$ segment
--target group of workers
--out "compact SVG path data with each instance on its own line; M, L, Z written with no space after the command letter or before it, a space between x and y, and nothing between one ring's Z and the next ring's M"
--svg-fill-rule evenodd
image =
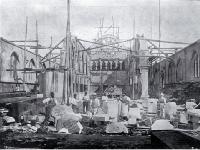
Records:
M90 95L86 92L84 92L84 96L80 99L78 98L77 94L74 94L72 98L71 96L69 99L69 102L75 114L76 113L82 113L86 114L86 113L90 112L94 115L98 112L99 108L101 108L103 107L103 103L108 101L109 99L105 93L102 97L99 97L94 93ZM119 102L120 106L120 115L122 119L127 120L128 118L128 113L130 101L130 98L124 94L121 95L121 96L114 98ZM54 97L54 93L52 91L50 94L50 98L44 100L43 102L47 104L46 107L46 119L47 121L50 117L52 109L58 102L57 101ZM80 107L81 105L82 107L82 108Z

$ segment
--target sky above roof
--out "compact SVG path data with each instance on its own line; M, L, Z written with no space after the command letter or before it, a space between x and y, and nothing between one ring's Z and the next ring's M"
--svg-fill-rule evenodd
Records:
M97 28L100 24L100 19L104 19L104 26L110 26L112 23L112 16L114 19L114 24L120 27L120 39L129 39L135 34L144 34L145 37L149 38L158 39L158 0L71 0L71 33L79 38L83 39L92 40L96 38L97 34ZM49 46L50 44L50 37L53 36L53 44L55 44L61 40L65 36L67 17L67 0L0 0L0 36L9 40L23 40L25 36L25 18L28 17L28 39L35 39L36 32L35 27L35 21L38 21L39 40L42 45ZM200 1L196 0L161 0L161 39L163 40L187 42L192 43L200 38Z

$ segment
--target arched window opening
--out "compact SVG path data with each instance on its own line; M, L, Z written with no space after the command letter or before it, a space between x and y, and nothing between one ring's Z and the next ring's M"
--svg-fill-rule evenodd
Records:
M122 70L125 70L125 62L123 60L122 65Z
M106 65L105 61L102 61L102 70L106 70Z
M107 70L111 70L111 65L110 61L108 61L107 66Z
M172 62L169 64L168 71L168 82L171 83L173 82L174 76L174 68L175 70L174 65Z
M14 78L14 80L17 80L18 76L17 71L17 66L19 63L19 58L16 52L13 52L10 57L10 67L11 71L10 72L10 76Z
M161 83L163 89L164 87L164 77L165 79L164 69L162 69L160 73L161 79Z
M32 69L36 67L35 63L33 59L31 59L29 63L28 67ZM29 76L28 74L29 80L32 80L34 75L36 74L33 72L29 72Z
M116 67L115 61L112 61L112 70L115 70L115 65Z
M197 53L196 52L193 58L193 69L194 77L199 77L199 57Z
M121 65L119 60L117 63L117 70L120 70L121 69L120 66Z
M180 58L177 63L176 77L176 81L179 82L183 80L183 70L182 61Z
M93 71L96 70L96 65L95 61L92 61L92 69Z
M98 61L97 64L97 70L100 71L100 61Z
M42 66L45 70L46 68L46 64L44 63L42 63Z

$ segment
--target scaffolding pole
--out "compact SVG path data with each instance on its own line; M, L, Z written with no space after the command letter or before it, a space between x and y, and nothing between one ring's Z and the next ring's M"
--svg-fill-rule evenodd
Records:
M28 19L28 17L26 17L26 21L25 30L25 34L24 47L24 68L26 68L26 47L27 33ZM23 84L23 89L25 92L25 75L26 77L25 72L24 70L23 76L23 80L24 86Z

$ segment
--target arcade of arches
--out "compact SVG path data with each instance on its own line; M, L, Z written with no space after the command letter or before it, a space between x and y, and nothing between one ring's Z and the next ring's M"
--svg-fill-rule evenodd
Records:
M95 71L106 70L104 71L117 70L121 70L121 71L125 70L125 62L122 60L93 60L92 63L92 70Z

